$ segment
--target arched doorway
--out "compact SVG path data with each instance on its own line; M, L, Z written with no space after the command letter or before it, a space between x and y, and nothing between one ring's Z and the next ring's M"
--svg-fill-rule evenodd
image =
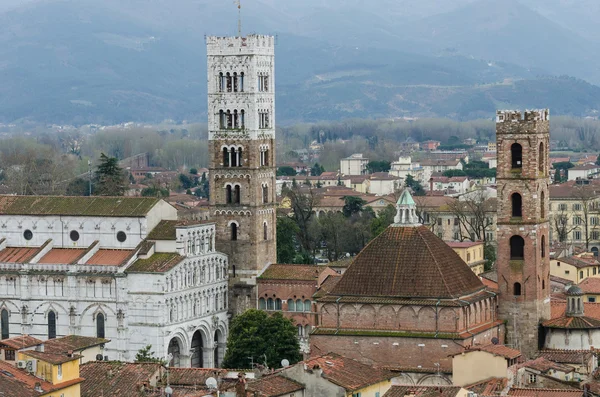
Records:
M204 347L202 335L201 331L196 331L192 337L191 346L192 353L191 362L191 367L198 368L204 368L203 359L203 347Z
M223 342L223 337L221 332L222 331L218 330L215 332L214 339L214 359L213 363L215 368L219 368L222 362L223 354L222 350L223 350L222 346L224 341Z
M172 358L169 364L169 366L174 367L180 367L180 361L181 347L178 338L173 338L170 342L168 348L168 353L172 355Z

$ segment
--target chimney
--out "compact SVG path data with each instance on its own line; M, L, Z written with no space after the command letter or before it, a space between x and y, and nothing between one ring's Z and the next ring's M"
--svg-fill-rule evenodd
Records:
M429 181L430 183L430 195L433 195L433 177L431 177Z
M67 357L73 357L73 350L68 350L67 355Z

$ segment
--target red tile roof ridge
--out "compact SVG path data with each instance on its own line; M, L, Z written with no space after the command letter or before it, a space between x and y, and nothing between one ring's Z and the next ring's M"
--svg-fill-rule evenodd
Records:
M73 265L78 264L79 261L89 253L100 243L99 240L95 240L90 246L81 253L81 255L80 255L71 262L70 265Z
M74 354L70 355L44 352L33 350L27 350L22 352L22 354L53 364L60 364L68 362L77 360L83 356Z
M26 334L6 339L0 340L0 346L3 345L16 350L30 347L42 344L44 342L32 336Z

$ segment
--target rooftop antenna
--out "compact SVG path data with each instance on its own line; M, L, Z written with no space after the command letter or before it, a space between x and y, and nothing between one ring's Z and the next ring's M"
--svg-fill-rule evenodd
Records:
M242 37L241 28L242 30L241 13L241 0L234 0L234 2L237 6L238 10L238 37Z

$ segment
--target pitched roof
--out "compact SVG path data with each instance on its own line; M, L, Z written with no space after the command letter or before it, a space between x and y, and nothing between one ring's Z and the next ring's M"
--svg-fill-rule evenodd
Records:
M44 353L64 354L70 351L77 351L96 346L110 342L110 340L102 338L88 337L76 335L70 335L58 338L50 339L44 342Z
M326 278L321 284L318 290L313 296L314 299L324 296L330 292L333 288L338 283L341 278L341 275L330 275L326 277Z
M57 384L53 384L29 374L22 370L17 369L12 365L4 361L0 361L0 395L14 397L37 397L43 394L34 390L37 383L41 388L45 394L63 389L69 386L82 382L83 378L77 378Z
M481 241L474 242L472 241L461 241L463 242L456 241L452 241L450 242L446 242L446 244L452 248L469 248L475 246L482 245L485 244Z
M247 383L246 390L252 392L258 392L258 397L274 397L286 395L304 389L305 386L293 380L287 378L280 374L276 374L274 375L266 376L254 381Z
M161 365L157 363L127 363L111 361L104 361L102 362L89 362L80 366L80 375L86 380L81 386L81 397L96 397L100 396L111 397L127 396L128 397L142 397L148 394L139 390L137 386L141 383L150 381L153 376L160 370Z
M514 387L509 390L508 395L518 397L574 397L583 396L583 390L571 389L557 389L535 388L514 388Z
M589 294L600 294L600 278L594 277L589 277L580 282L578 286L579 286L584 293Z
M568 364L581 364L585 360L589 359L592 355L592 352L588 350L572 350L550 349L546 349L538 352L538 357L543 357L551 361L559 363Z
M163 273L170 270L182 261L185 258L177 253L154 253L152 256L146 259L139 259L127 268L126 272L131 273Z
M348 391L353 391L384 381L391 379L395 376L391 371L375 368L361 363L355 360L333 353L329 353L322 356L311 358L304 362L308 368L313 369L316 367L322 369L324 378ZM296 365L303 365L302 362Z
M508 359L515 359L521 356L521 352L518 350L510 348L504 345L499 345L490 344L484 345L478 348L484 351L500 356L504 357Z
M33 337L29 335L22 335L16 337L0 340L0 347L6 346L6 347L17 350L35 346L43 343L43 341Z
M455 397L462 388L459 386L416 386L394 385L382 396L385 397L404 397L408 396L423 397Z
M259 277L259 279L264 280L268 279L283 280L293 280L310 281L317 280L321 273L328 268L326 266L312 265L277 264L271 264Z
M215 368L189 368L169 367L169 380L171 385L188 386L204 386L207 379L211 377L215 378L215 379L223 377L227 374L227 370Z
M595 258L586 258L575 256L571 256L569 257L562 257L557 259L557 262L561 263L565 263L573 266L577 268L583 268L591 266L599 266L600 264Z
M83 255L87 251L86 249L64 248L53 248L45 254L37 263L44 264L69 264Z
M331 295L421 298L456 298L483 290L485 286L456 252L424 226L412 227L398 227L390 226L370 243L357 255L336 286L331 290Z
M568 329L600 329L600 320L589 317L583 316L573 317L564 316L548 320L541 324L545 327L551 328Z
M154 227L147 237L150 240L176 240L176 228L179 227L192 226L209 223L214 223L210 221L202 221L180 220L162 220L158 225Z
M116 266L121 265L135 252L132 250L110 249L100 249L85 263L88 265L109 265Z
M551 361L544 357L541 356L533 360L530 360L522 364L523 367L530 368L540 372L545 373L551 370L555 370L567 373L574 371L574 368L572 367Z
M584 312L586 317L595 319L600 321L600 302L583 302L584 308ZM551 318L556 318L564 316L566 311L566 300L554 300L554 298L551 302ZM556 295L552 295L553 298Z
M79 196L75 197L65 196L0 196L0 215L40 215L100 216L121 217L143 217L161 200L157 198L145 197L83 197Z
M36 247L8 247L0 251L0 262L7 263L23 263L28 262L32 258L39 252L40 248Z
M497 378L493 377L470 385L465 385L464 388L478 395L487 396L496 395L500 395L502 391L506 386L508 379L506 378Z
M78 360L82 356L74 354L69 356L65 354L54 353L37 351L33 350L27 350L22 352L23 354L36 359L52 364L61 364L72 361Z

